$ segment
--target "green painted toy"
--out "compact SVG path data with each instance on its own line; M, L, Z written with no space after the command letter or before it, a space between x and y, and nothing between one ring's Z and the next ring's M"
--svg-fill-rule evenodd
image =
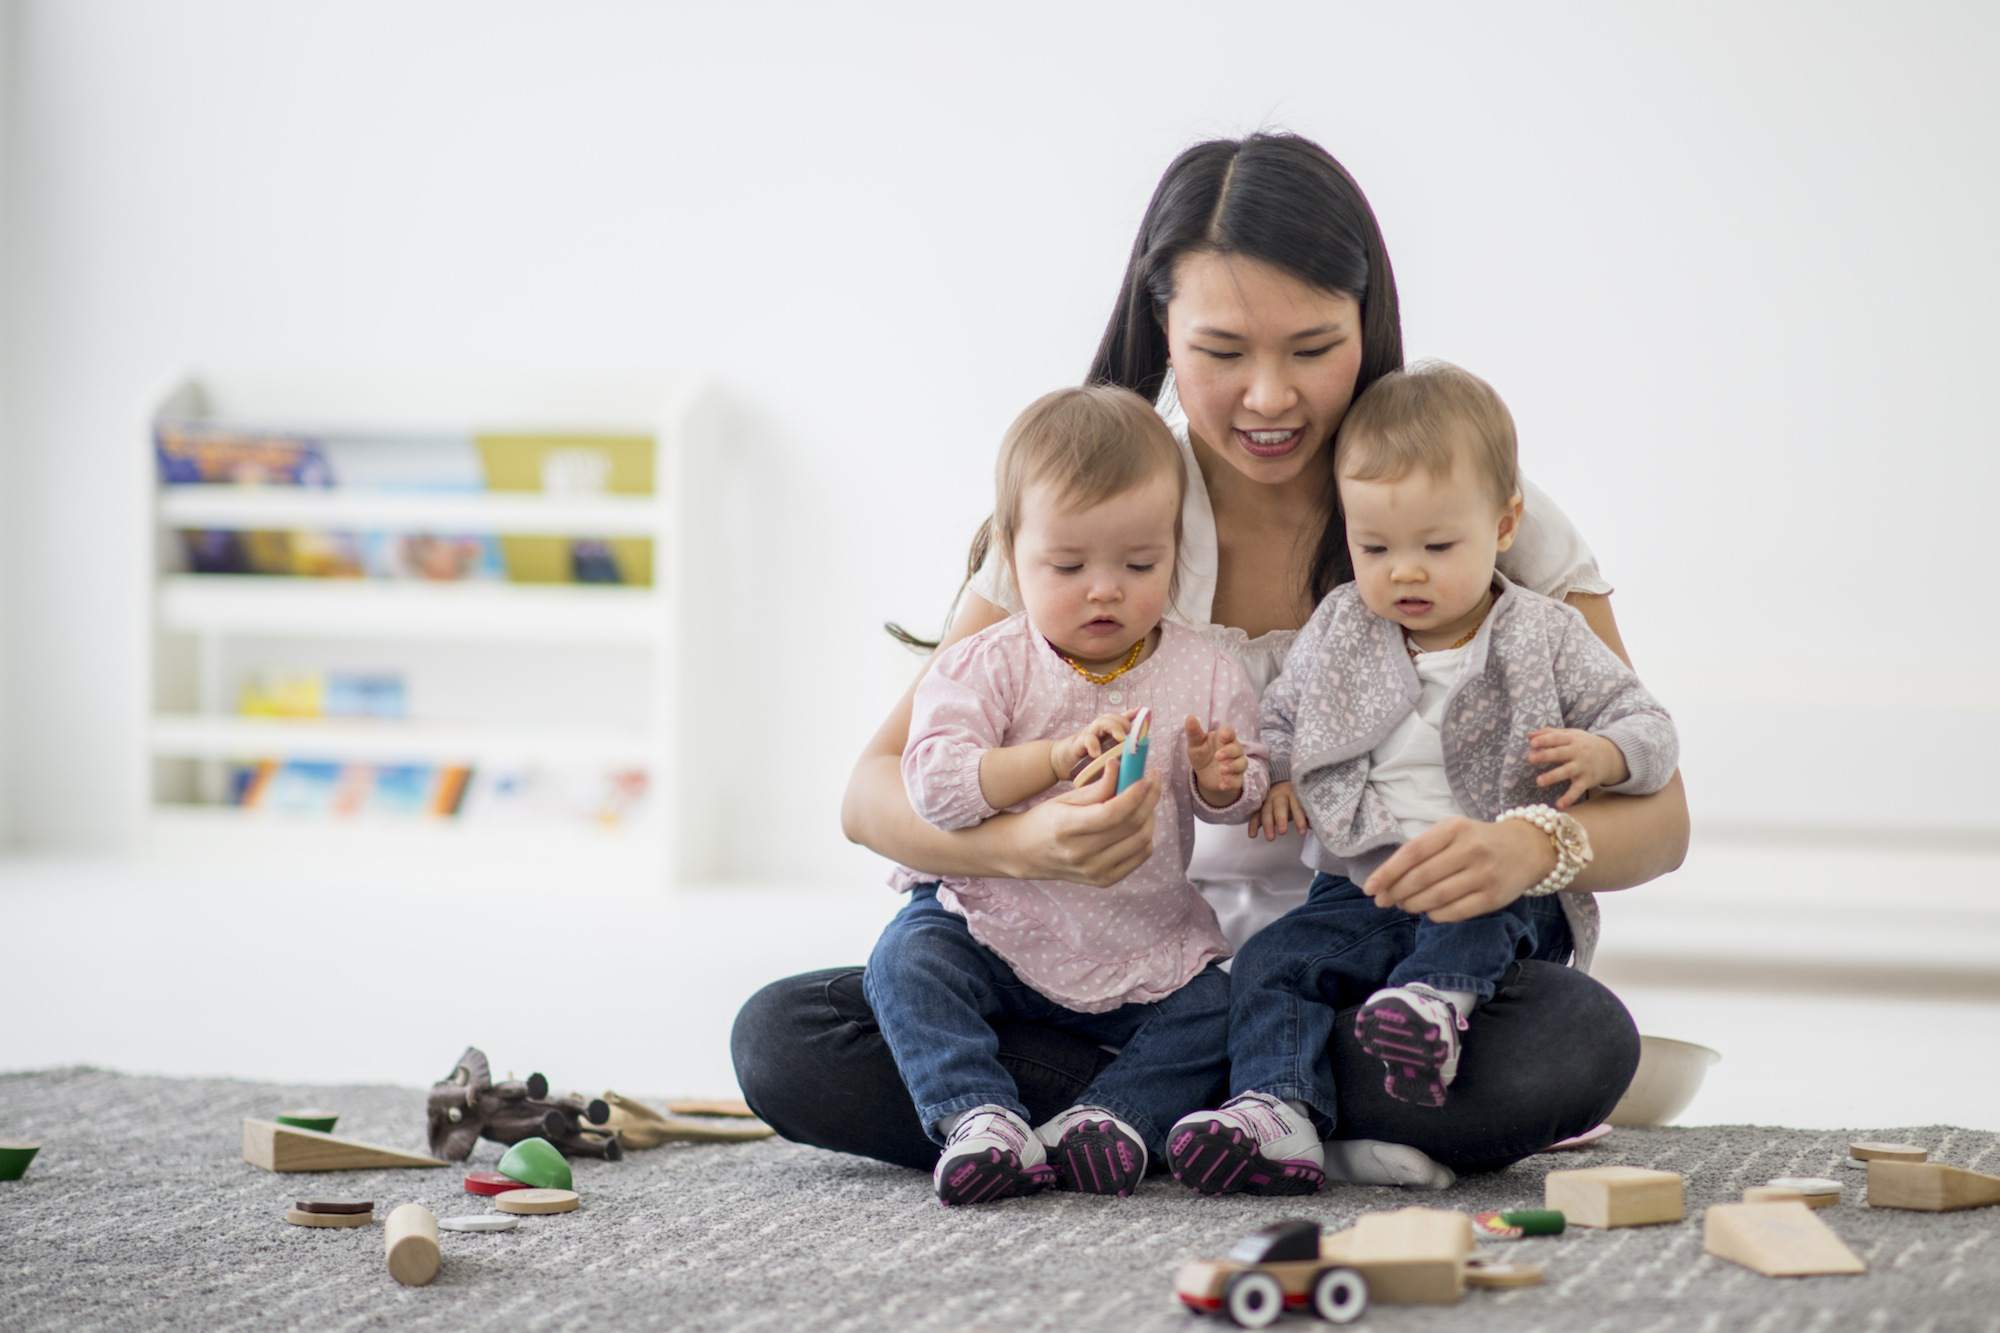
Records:
M532 1137L517 1142L508 1149L498 1164L499 1172L534 1188L568 1190L572 1188L572 1172L568 1162L554 1145L544 1138Z
M332 1133L338 1120L338 1113L314 1108L289 1110L272 1117L277 1123L324 1133Z
M0 1181L12 1181L21 1179L39 1149L40 1144L17 1141L0 1141Z

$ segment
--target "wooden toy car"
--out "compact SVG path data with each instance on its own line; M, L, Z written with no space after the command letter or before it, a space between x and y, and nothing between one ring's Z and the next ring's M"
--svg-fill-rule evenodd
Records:
M1354 1268L1323 1259L1320 1224L1307 1220L1287 1220L1243 1237L1224 1259L1185 1263L1176 1275L1175 1290L1181 1302L1196 1313L1220 1312L1241 1328L1263 1328L1274 1322L1287 1309L1307 1309L1332 1324L1348 1324L1362 1317L1369 1303L1367 1280Z

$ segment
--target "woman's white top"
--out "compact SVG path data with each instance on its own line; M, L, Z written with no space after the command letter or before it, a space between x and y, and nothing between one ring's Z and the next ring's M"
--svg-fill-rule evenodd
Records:
M1314 873L1303 861L1304 836L1293 830L1272 841L1247 837L1243 827L1198 824L1188 876L1210 902L1232 948L1239 948L1249 935L1304 901ZM1238 659L1260 694L1279 673L1297 630L1273 630L1253 639L1242 629L1211 623L1211 615L1219 568L1219 553L1213 508L1189 438L1187 422L1174 396L1170 378L1157 406L1182 448L1187 476L1178 587L1167 617L1200 631ZM1499 557L1500 571L1514 581L1558 600L1573 592L1607 594L1613 590L1600 574L1593 554L1566 515L1546 495L1522 477L1524 513L1514 544ZM1012 615L1024 609L1012 574L995 550L989 550L986 561L967 584L970 591Z

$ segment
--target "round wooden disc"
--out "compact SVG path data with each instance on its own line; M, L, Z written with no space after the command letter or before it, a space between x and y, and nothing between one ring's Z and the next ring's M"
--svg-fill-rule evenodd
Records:
M372 1225L374 1221L372 1213L331 1213L309 1212L296 1208L287 1210L285 1221L294 1225L310 1227L359 1227Z
M441 1230L463 1232L502 1232L512 1230L520 1226L518 1217L489 1214L474 1214L441 1218L437 1222Z
M1468 1264L1465 1271L1465 1283L1468 1288L1497 1289L1527 1287L1542 1284L1544 1277L1542 1266L1517 1263Z
M1858 1161L1880 1160L1922 1162L1928 1159L1928 1151L1920 1146L1911 1144L1872 1142L1857 1142L1850 1145L1849 1154L1851 1159Z
M1743 1201L1747 1203L1772 1202L1806 1202L1806 1196L1799 1190L1769 1186L1747 1187L1742 1194Z
M495 1196L495 1205L501 1212L523 1214L547 1214L574 1211L579 1207L579 1196L575 1191L552 1189L522 1189Z
M349 1214L372 1213L374 1205L372 1201L317 1201L299 1200L293 1205L298 1211L321 1214Z
M1783 1177L1766 1181L1767 1187L1794 1190L1808 1197L1823 1195L1839 1196L1843 1188L1840 1182L1831 1179L1802 1177Z

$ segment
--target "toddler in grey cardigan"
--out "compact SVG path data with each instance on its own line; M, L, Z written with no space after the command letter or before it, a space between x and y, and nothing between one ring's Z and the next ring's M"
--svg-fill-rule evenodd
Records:
M1561 811L1595 790L1645 794L1662 788L1677 768L1678 744L1671 718L1572 607L1514 585L1496 572L1496 557L1512 543L1522 510L1512 418L1489 385L1456 367L1433 362L1383 376L1354 403L1342 423L1333 456L1355 579L1330 593L1295 639L1282 674L1263 695L1260 723L1274 781L1259 822L1269 836L1297 822L1318 875L1306 902L1247 941L1234 962L1230 1027L1231 1101L1179 1120L1167 1140L1175 1176L1202 1192L1304 1193L1319 1188L1336 1107L1329 1049L1338 1013L1359 1006L1351 1021L1363 1051L1384 1061L1387 1095L1423 1106L1441 1107L1456 1075L1467 1018L1518 958L1588 964L1598 930L1590 894L1560 892L1581 865L1574 850L1548 878L1487 915L1447 923L1378 906L1357 886L1400 845L1444 818L1525 819L1551 833L1581 834Z

